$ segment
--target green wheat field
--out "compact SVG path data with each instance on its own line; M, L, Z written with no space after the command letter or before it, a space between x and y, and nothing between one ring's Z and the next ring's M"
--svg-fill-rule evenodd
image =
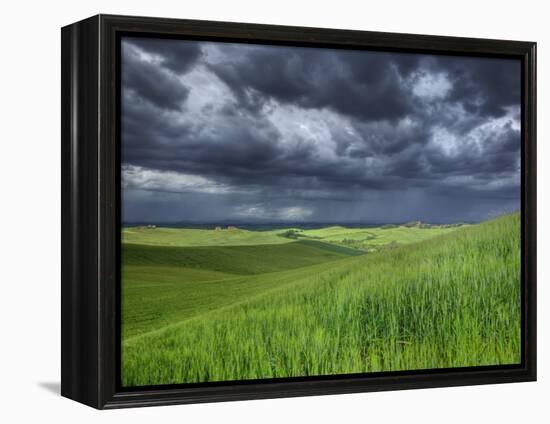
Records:
M284 229L249 230L231 227L200 229L125 227L122 232L122 326L121 373L123 386L157 385L424 369L509 364L520 363L520 215L515 213L473 225L460 224L437 226L415 223L367 228L328 227L317 229L288 228Z

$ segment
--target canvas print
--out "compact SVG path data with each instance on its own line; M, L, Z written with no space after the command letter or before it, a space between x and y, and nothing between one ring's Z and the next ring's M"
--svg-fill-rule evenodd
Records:
M508 59L136 37L121 38L120 136L121 140L120 375L122 387L294 378L518 364L521 360L520 254L521 202L521 61Z

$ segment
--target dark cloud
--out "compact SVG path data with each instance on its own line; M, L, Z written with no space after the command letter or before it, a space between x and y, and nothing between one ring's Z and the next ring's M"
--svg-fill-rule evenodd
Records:
M160 109L179 110L181 107L189 92L189 89L181 84L176 76L167 72L161 67L149 62L140 59L137 51L129 47L123 49L121 76L124 92L130 91L136 95L138 101L145 101L149 102Z
M506 114L506 107L519 105L521 100L521 66L519 61L496 59L454 58L445 63L454 79L454 86L449 100L463 104L467 112L485 117L498 117Z
M200 46L196 43L183 42L171 40L131 38L124 40L122 51L122 83L125 91L131 91L143 101L147 101L161 109L179 110L189 93L189 88L181 84L178 75L187 72L196 62L200 58L201 52ZM144 61L141 55L145 53L151 57Z
M520 107L520 70L518 61L389 53L247 45L133 38L122 41L122 162L132 172L126 172L125 219L149 216L153 220L217 219L222 216L237 219L269 219L283 219L301 214L305 220L350 221L425 219L438 222L481 219L519 207Z
M395 119L403 116L411 111L412 106L399 79L409 74L413 68L414 59L410 55L402 54L387 55L382 53L313 49L301 49L282 47L246 48L244 54L231 57L221 64L210 65L210 69L227 84L244 105L252 109L259 109L270 99L306 108L330 108L340 113L368 120Z

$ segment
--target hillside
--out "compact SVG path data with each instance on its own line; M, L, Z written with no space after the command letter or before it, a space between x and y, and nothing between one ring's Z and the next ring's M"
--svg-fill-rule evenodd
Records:
M518 363L520 359L519 337L520 321L520 221L518 213L476 225L460 228L431 239L359 256L352 256L297 242L276 246L280 251L250 246L257 254L255 260L251 250L230 248L238 256L230 257L216 249L206 250L200 254L177 250L156 251L154 261L142 246L126 245L123 293L123 375L125 385L145 385L331 374ZM316 233L315 237L342 237L332 228L329 235Z
M320 241L334 245L367 251L378 250L386 245L407 244L424 240L440 235L449 233L461 227L437 226L422 227L401 225L403 226L386 226L362 228L338 226L334 226L317 229L285 228L253 231L239 228L197 229L191 228L143 227L125 227L122 232L122 239L124 244L134 244L156 246L188 247L213 246L238 246L277 245L290 243L298 240L305 241Z
M462 227L454 227L432 226L427 228L417 227L409 227L404 226L382 226L370 228L350 228L338 226L312 230L304 230L299 234L303 237L314 238L327 243L331 243L369 251L374 251L389 245L398 245L414 243L432 238L441 235L450 233Z
M270 231L252 231L238 228L232 229L225 228L217 230L211 229L167 228L163 227L151 228L143 227L127 227L123 229L122 238L124 243L148 245L179 246L232 246L255 245L278 244L290 243L292 240L276 235L282 230Z
M211 270L231 274L245 275L279 271L291 269L339 259L339 258L363 253L353 249L348 249L319 242L298 241L279 245L217 246L182 247L137 245L133 244L123 244L122 253L124 266L165 266Z

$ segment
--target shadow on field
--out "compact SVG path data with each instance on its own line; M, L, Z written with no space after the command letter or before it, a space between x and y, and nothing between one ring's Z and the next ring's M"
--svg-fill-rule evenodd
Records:
M55 381L57 382L38 382L37 385L41 388L51 393L58 395L60 395L60 382Z

